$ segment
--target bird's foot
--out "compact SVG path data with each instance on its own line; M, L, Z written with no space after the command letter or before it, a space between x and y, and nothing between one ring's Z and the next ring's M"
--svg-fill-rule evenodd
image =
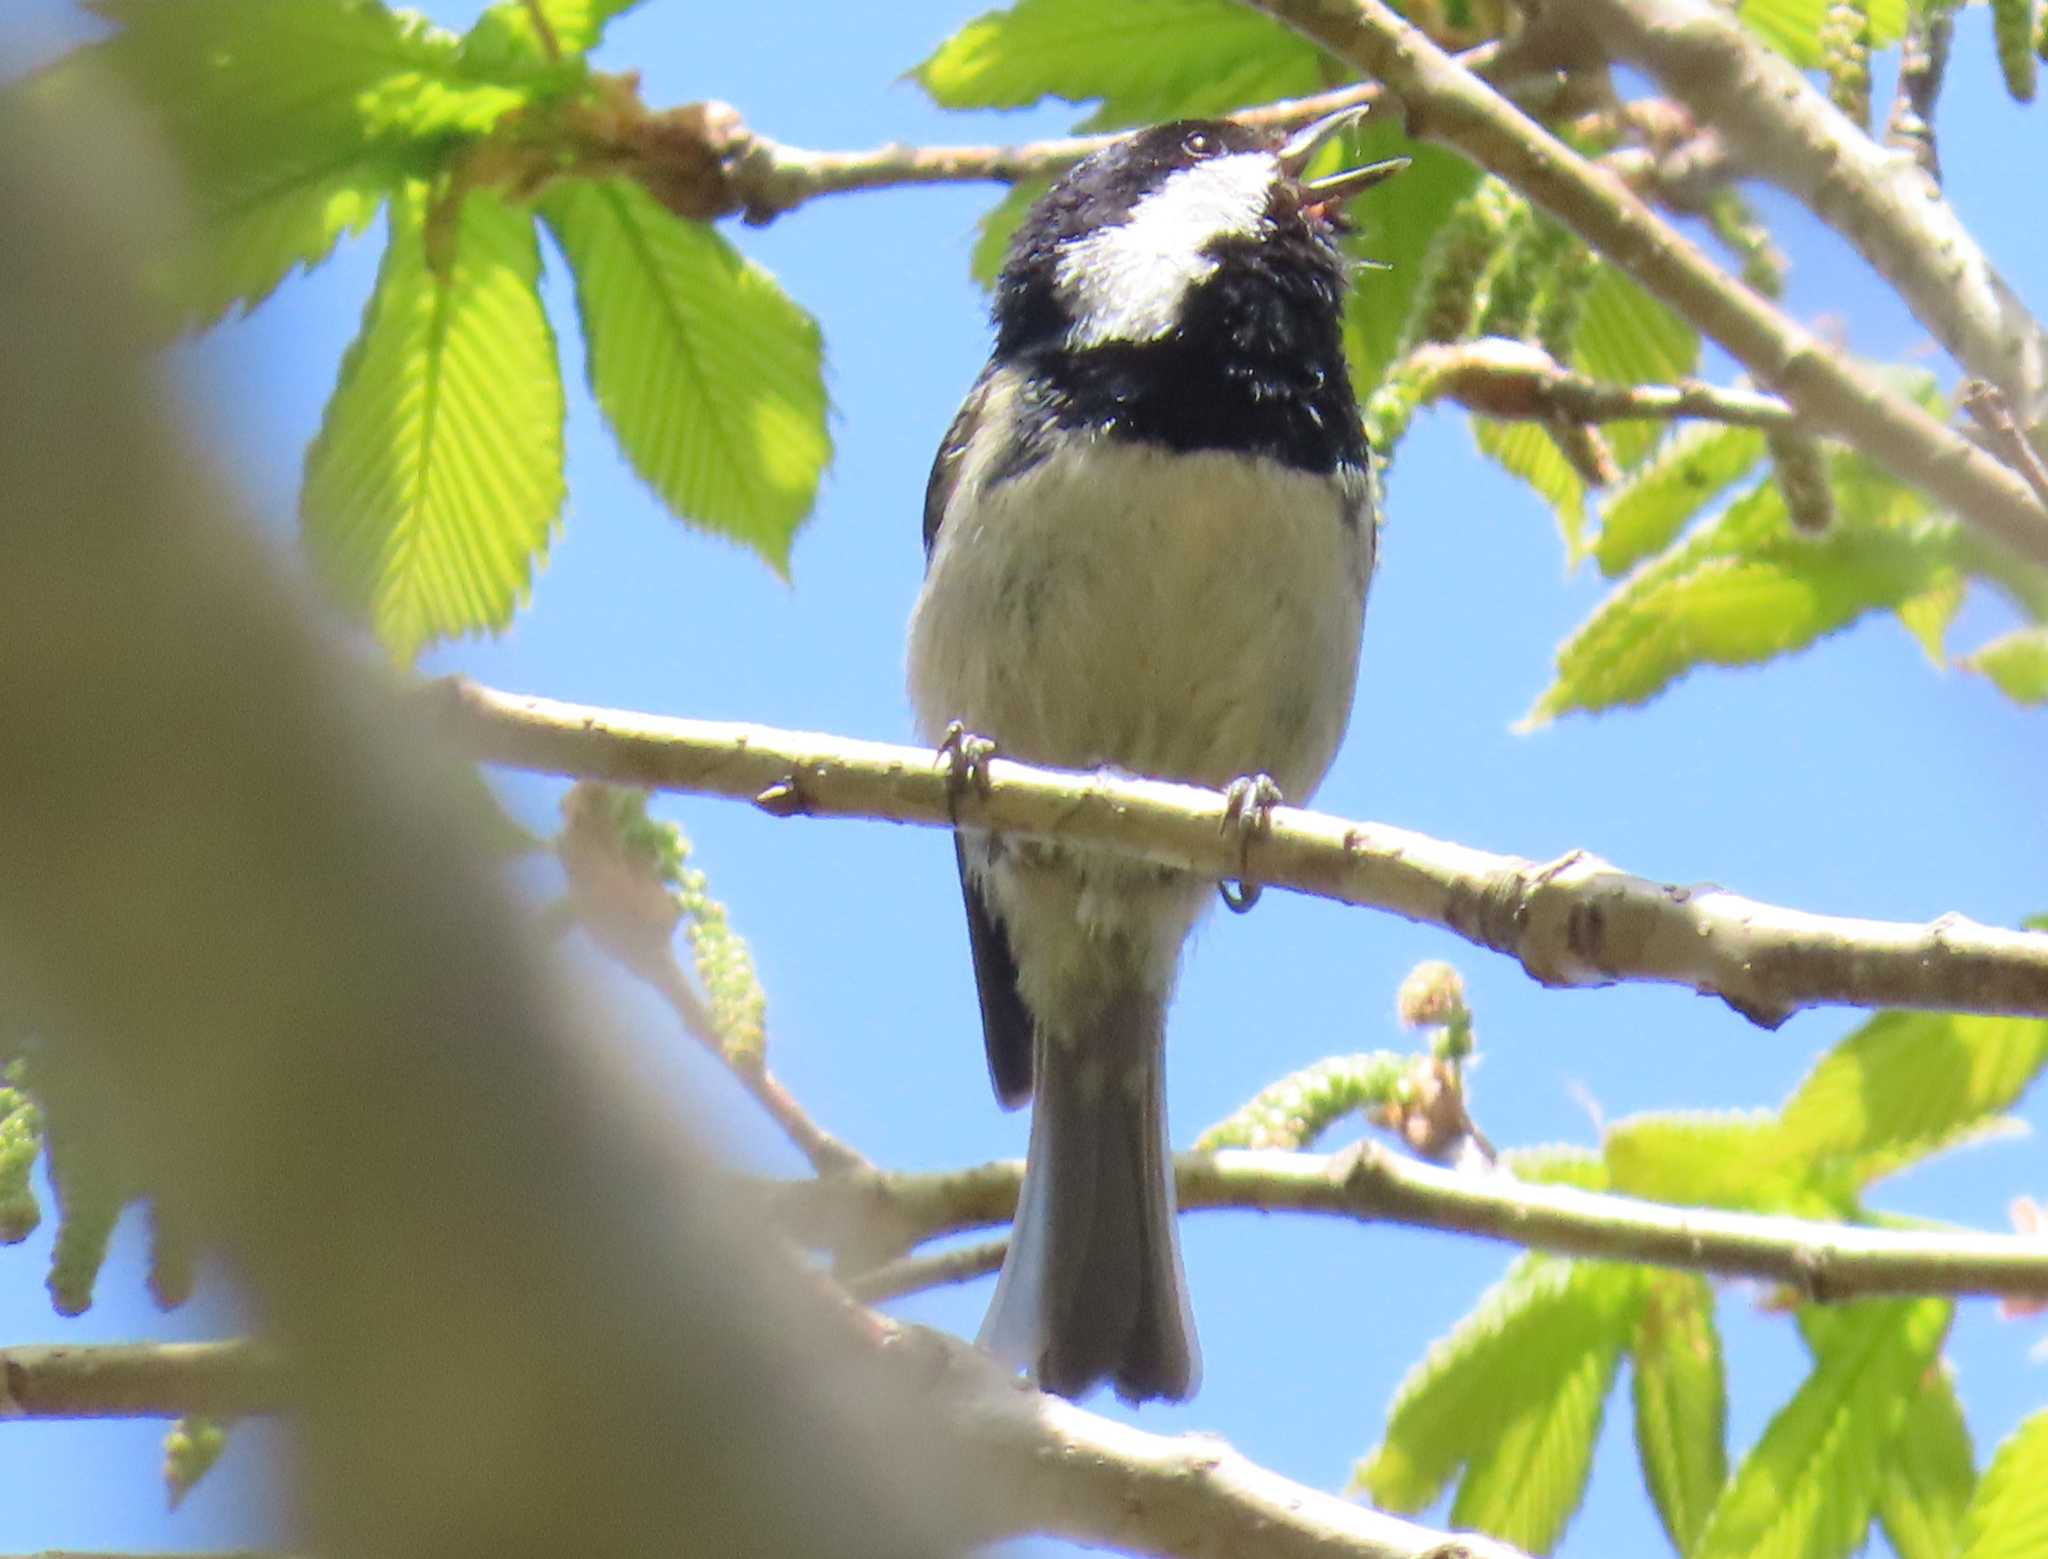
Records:
M948 762L948 803L957 824L957 801L970 783L984 799L990 792L990 782L986 765L997 749L994 740L968 732L963 722L956 720L950 723L937 749L938 755Z
M1270 832L1272 810L1285 800L1275 780L1262 772L1237 778L1226 788L1226 805L1218 832L1236 835L1239 849L1239 872L1236 882L1220 882L1217 889L1225 905L1236 914L1248 913L1258 901L1262 890L1249 876L1249 854L1252 843Z

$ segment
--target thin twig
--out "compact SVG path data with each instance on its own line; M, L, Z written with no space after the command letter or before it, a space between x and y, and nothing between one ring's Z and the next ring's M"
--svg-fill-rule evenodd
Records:
M1959 403L1991 440L1994 451L2022 475L2044 502L2048 505L2048 466L2024 430L2016 423L2006 397L1997 388L1982 380L1971 380L1961 386Z
M1508 954L1546 986L1595 987L1629 979L1674 984L1719 997L1751 1020L1773 1027L1806 1006L1908 1007L2048 1016L2048 934L2001 930L1951 915L1921 926L1811 914L1748 899L1714 886L1683 887L1636 877L1580 850L1546 863L1486 852L1404 830L1282 806L1250 847L1256 880L1441 926L1479 946ZM479 758L522 769L753 801L773 815L861 817L950 827L955 819L1014 833L1104 845L1221 880L1243 870L1238 844L1220 826L1229 803L1224 793L1159 781L1045 769L996 758L984 767L987 785L959 794L945 762L931 750L746 725L675 719L511 695L453 678L428 690L450 738Z
M1789 427L1796 422L1796 412L1780 397L1690 380L1671 385L1622 385L1602 383L1565 368L1535 343L1483 338L1458 344L1428 343L1409 354L1406 365L1416 375L1425 399L1450 398L1476 412L1495 418L1592 423L1622 420L1671 420L1691 418L1762 428Z
M921 1256L907 1257L848 1276L840 1281L848 1294L862 1303L877 1304L913 1293L967 1282L1000 1269L1009 1245L1006 1237Z
M1384 84L1404 104L1409 135L1453 147L1541 205L1740 360L1762 385L1784 396L1810 431L1836 436L1862 450L1896 478L1926 490L1989 535L2027 557L2048 564L2048 511L2015 474L1724 272L1611 175L1602 171L1458 64L1380 0L1252 0L1257 5ZM2032 382L2010 331L2039 332L2021 310L2015 318L1999 293L1979 311L1942 309L1973 361L1987 357L1988 377ZM1931 322L1919 290L1925 273L1912 269L1892 279ZM1846 129L1847 121L1786 67L1790 83ZM1596 0L1602 15L1619 15L1643 0ZM1985 311L1997 315L1997 342L1979 330ZM1977 251L1958 224L1954 237L1964 259ZM1741 26L1711 6L1698 6L1722 19L1722 33ZM1985 266L1979 290L1999 291ZM1909 225L1915 234L1928 231L1924 214ZM1684 82L1672 80L1672 95L1685 101ZM1732 90L1716 75L1715 91ZM1723 129L1722 116L1702 114Z
M1935 1294L2023 1299L2048 1298L2048 1239L1952 1230L1901 1231L1790 1217L1682 1207L1422 1162L1370 1142L1331 1155L1250 1149L1180 1154L1175 1161L1180 1209L1306 1212L1370 1223L1394 1223L1478 1236L1526 1248L1788 1284L1812 1302L1874 1296ZM1005 1224L1013 1213L1024 1167L1020 1161L998 1161L951 1173L888 1173L866 1180L791 1182L775 1190L795 1237L829 1249L847 1237L866 1242L878 1228L907 1243ZM902 1261L884 1269L900 1279L924 1268Z

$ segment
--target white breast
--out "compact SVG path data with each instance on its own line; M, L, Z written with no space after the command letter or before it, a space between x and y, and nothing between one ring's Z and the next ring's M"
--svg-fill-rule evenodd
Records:
M1268 460L1099 440L1072 446L1020 476L986 488L980 471L964 471L948 508L910 629L910 689L922 733L934 742L955 718L1014 757L1076 767L1104 766L1215 785L1258 770L1272 774L1290 801L1305 801L1328 769L1349 718L1374 534L1364 484L1301 472Z

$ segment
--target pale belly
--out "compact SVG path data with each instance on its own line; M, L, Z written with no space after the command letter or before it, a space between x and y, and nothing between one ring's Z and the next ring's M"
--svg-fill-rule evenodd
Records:
M1220 786L1243 774L1268 772L1291 802L1306 801L1330 766L1347 722L1354 690L1374 531L1363 491L1341 492L1330 479L1235 457L1106 444L1094 447L1086 464L1060 455L985 493L963 482L946 515L911 624L908 681L920 732L935 742L954 719L1016 758L1069 767L1100 767Z

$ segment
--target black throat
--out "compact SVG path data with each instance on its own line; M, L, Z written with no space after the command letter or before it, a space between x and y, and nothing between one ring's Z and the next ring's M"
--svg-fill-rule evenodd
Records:
M1148 443L1182 451L1217 450L1264 456L1295 469L1328 474L1344 464L1364 468L1368 450L1341 346L1342 262L1327 242L1300 229L1254 240L1234 238L1216 244L1216 270L1189 290L1175 329L1155 340L1072 347L1066 341L1073 321L1055 285L1052 255L1021 256L1004 278L998 301L996 358L1022 372L1031 404L1022 433L1078 432ZM1012 470L1034 463L1038 450L1019 448Z

